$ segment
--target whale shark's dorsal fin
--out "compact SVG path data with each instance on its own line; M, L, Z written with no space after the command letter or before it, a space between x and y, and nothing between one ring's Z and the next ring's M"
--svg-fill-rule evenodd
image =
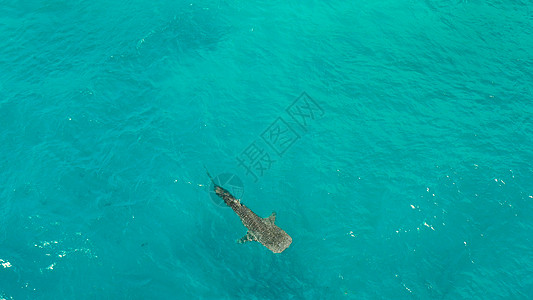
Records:
M257 240L254 235L253 235L249 232L247 232L247 234L237 241L237 242L241 244L244 243L251 241L257 241Z
M276 214L276 212L272 212L272 213L268 218L264 219L271 224L275 224Z

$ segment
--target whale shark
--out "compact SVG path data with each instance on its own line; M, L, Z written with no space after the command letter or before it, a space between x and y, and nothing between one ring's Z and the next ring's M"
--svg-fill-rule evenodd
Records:
M237 240L238 243L244 243L252 241L257 241L274 253L281 253L291 245L292 239L287 233L275 224L276 214L274 211L268 218L261 218L250 209L243 204L239 199L237 199L229 192L225 189L217 184L206 169L207 174L214 186L215 193L238 215L243 224L249 230L241 239Z

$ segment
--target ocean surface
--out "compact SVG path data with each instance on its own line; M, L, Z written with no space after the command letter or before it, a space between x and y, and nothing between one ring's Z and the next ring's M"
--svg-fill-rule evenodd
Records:
M384 1L98 1L0 1L0 299L532 299L533 293L533 2L520 0ZM262 218L277 212L276 224L292 236L293 244L279 255L256 243L236 244L247 231L235 213L214 197L206 169Z

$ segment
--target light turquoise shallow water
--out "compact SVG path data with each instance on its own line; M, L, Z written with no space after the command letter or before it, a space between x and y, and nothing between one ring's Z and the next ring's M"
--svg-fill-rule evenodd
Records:
M159 1L0 1L0 180L0 299L462 299L524 299L533 297L533 103L533 5L528 1L343 1L339 2ZM265 218L275 209L278 224L294 238L292 246L277 256L258 244L235 244L246 231L235 214L210 199L204 164L213 174L230 173L243 180L242 202ZM273 160L257 180L238 163L252 144ZM302 128L290 116L290 106L305 91L317 106ZM279 116L291 127L271 148L266 144ZM305 113L304 102L296 102Z

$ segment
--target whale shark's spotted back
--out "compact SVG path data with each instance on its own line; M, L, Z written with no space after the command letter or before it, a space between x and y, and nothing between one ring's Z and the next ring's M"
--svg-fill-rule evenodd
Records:
M274 212L267 218L261 218L232 195L226 190L215 183L208 172L207 173L213 183L215 192L219 197L223 199L226 204L233 209L240 218L243 224L248 230L247 234L237 241L240 243L244 243L250 241L257 241L275 253L280 253L289 247L292 242L292 238L283 230L276 225L275 226L276 213Z

